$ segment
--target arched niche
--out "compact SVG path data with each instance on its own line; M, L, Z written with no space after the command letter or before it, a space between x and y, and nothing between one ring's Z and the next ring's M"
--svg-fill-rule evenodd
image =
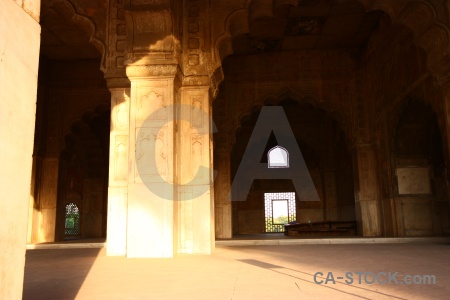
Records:
M449 219L449 211L447 175L445 158L443 148L442 138L437 119L437 115L428 103L419 98L409 99L401 113L396 128L393 142L392 175L391 187L394 192L394 210L396 212L398 236L434 236L447 235L449 231L448 223Z
M280 146L275 146L269 150L267 155L268 163L268 168L289 168L289 152L284 148Z

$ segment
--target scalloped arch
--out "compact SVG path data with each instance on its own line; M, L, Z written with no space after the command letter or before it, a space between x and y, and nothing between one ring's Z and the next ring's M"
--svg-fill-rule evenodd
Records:
M277 105L287 99L291 99L300 104L309 104L315 108L324 110L327 114L337 121L345 136L347 142L352 142L352 134L351 125L347 122L351 119L346 118L342 112L338 111L330 101L319 101L315 95L311 94L303 94L297 90L290 87L281 89L276 93L262 96L254 102L250 103L245 110L236 116L232 129L231 139L232 139L231 143L233 146L236 142L236 135L242 126L242 123L245 118L250 118L254 111L258 111L265 105Z
M71 18L78 27L89 35L89 42L98 50L101 55L100 69L105 73L106 67L105 60L106 48L105 44L96 36L96 26L94 22L89 18L78 13L74 5L67 0L55 0L50 3L50 7L54 8L56 10L61 9L65 9L64 11L69 13ZM58 8L59 5L63 7Z
M72 126L78 122L79 123L83 123L88 126L90 125L86 122L96 116L100 116L104 113L110 109L108 103L104 102L100 102L93 108L85 109L79 118L72 119L72 121L67 123L70 124L69 128L65 128L64 132L62 135L65 140L66 135L73 134L72 130Z

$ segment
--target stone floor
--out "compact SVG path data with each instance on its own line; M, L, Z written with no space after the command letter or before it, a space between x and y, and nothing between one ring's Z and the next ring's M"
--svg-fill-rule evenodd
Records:
M279 245L247 246L218 246L212 255L208 256L199 255L181 256L171 259L129 259L121 257L106 257L104 248L76 249L49 249L27 250L24 287L24 299L190 299L447 299L450 292L450 241L431 241L427 243L353 244ZM406 275L435 275L436 284L401 284ZM398 285L392 280L390 284L369 283L373 278L370 272L377 274L384 272L399 272L396 277ZM354 283L345 284L345 272L352 272ZM315 278L323 284L314 283L314 275L318 271L325 275ZM359 285L357 272L365 272ZM327 273L331 271L336 284ZM379 280L387 280L383 273Z

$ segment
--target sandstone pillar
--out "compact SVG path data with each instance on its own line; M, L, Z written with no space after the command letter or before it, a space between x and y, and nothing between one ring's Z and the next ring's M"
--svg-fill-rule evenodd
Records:
M443 145L444 157L446 161L446 165L450 163L450 95L450 78L449 74L450 66L450 55L447 55L438 62L435 67L432 71L434 76L434 82L435 86L439 89L441 94L436 94L436 97L438 97L437 102L442 101L442 110L437 112L440 125L441 132ZM447 165L447 172L446 176L450 179L450 169ZM450 201L450 188L447 192L449 201Z
M64 161L61 160L61 124L62 120L60 95L60 91L56 90L48 90L43 84L39 86L37 102L40 106L37 113L41 112L36 121L37 126L34 138L35 143L34 164L35 169L33 173L32 181L33 191L30 191L31 205L33 211L30 210L31 234L30 238L32 243L36 243L53 242L64 238L64 207L60 207L64 202L58 203L58 195L60 187L60 171L64 166ZM44 109L51 118L42 116ZM45 78L41 81L45 82Z
M175 98L179 84L176 77L179 70L177 65L148 65L144 66L127 66L127 74L131 82L129 134L130 144L129 155L127 227L127 257L172 257L176 248L174 221L176 217L174 210L177 192L174 178L175 146Z
M39 222L38 236L35 242L39 243L48 242L55 242L55 234L57 211L58 184L59 162L59 157L45 157L43 160L41 183L39 199L39 217L38 224Z
M176 106L179 111L177 119L177 139L178 143L176 155L178 188L178 199L177 203L178 217L178 252L190 254L195 253L209 254L214 247L214 221L213 217L214 211L212 184L213 178L212 151L212 123L209 96L209 86L189 86L181 88L181 104Z
M108 209L107 255L125 255L129 257L170 257L178 253L198 253L209 254L214 247L212 186L212 159L211 130L212 124L209 99L209 86L180 87L180 71L177 64L171 65L131 65L127 67L127 74L131 82L131 88L110 88L112 96Z
M129 161L129 128L130 88L125 84L110 87L112 83L108 82L111 94L110 142L109 169L108 204L107 223L107 255L118 256L126 256L127 234L128 180L129 169L128 167Z
M38 143L45 143L45 150L39 158L39 168L37 177L33 178L38 181L38 192L36 205L37 211L33 222L38 225L33 228L34 236L33 243L53 242L57 240L62 240L64 235L61 225L64 227L64 218L57 212L64 214L63 202L57 203L63 199L57 197L60 192L60 180L65 181L65 179L59 178L61 169L65 167L64 163L61 159L61 137L60 127L62 115L60 114L61 108L58 91L54 91L48 100L42 97L38 100L49 103L49 109L48 114L55 116L49 119L43 118L39 120L46 131L47 135L44 141L40 141L39 136L37 138Z
M38 166L42 165L41 159L33 155L31 180L30 193L28 219L28 228L27 243L32 243L37 241L38 231L39 209L38 204L39 206L39 183L36 179L36 174L40 172L40 168L38 171Z
M214 182L215 196L215 233L217 238L232 238L232 203L230 197L231 184L230 165L230 149L218 148L215 152L216 157L215 161L217 176Z
M363 144L355 146L354 159L354 165L356 169L355 176L355 203L356 217L358 224L358 233L364 236L377 236L381 235L380 218L380 210L378 201L379 193L377 170L377 163L376 154L373 145Z
M19 1L1 0L0 19L0 99L2 99L2 109L0 109L0 138L2 145L0 149L0 161L2 176L0 183L2 194L0 201L0 299L18 300L22 298L22 292L27 234L28 206L30 195L30 182L31 174L36 105L38 64L39 60L40 33L39 16L40 1Z
M112 96L108 216L107 251L109 255L125 255L129 257L170 257L179 253L210 253L214 246L212 186L212 146L210 129L212 125L209 94L210 84L207 70L200 76L201 71L188 69L199 63L194 56L187 57L188 66L183 70L181 49L189 44L181 45L181 32L174 15L182 16L182 5L167 1L151 2L126 2L126 40L120 40L121 45L126 43L125 53L117 47L119 42L110 44L110 55L107 76ZM131 84L130 89L113 87L124 70ZM186 79L186 70L191 75Z

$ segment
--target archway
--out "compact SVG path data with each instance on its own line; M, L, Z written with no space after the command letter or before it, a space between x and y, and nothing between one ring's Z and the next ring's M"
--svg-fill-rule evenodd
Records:
M400 236L429 236L449 234L449 210L447 172L447 167L443 152L442 137L438 125L437 118L431 107L419 99L409 99L400 116L395 132L395 137L393 143L393 188L395 195L396 222Z
M107 105L99 105L96 109L85 112L81 118L73 123L70 131L65 137L65 146L61 153L58 177L57 224L56 232L59 240L78 238L97 238L106 237L107 197L107 192L109 161L109 121L110 111ZM77 235L67 229L67 209L68 205L76 206L79 220Z
M274 179L254 180L246 201L232 201L233 211L233 235L254 234L283 231L282 225L271 222L268 227L266 222L275 219L273 201L285 200L286 203L276 202L275 205L287 204L287 222L296 221L300 223L322 221L355 221L355 213L353 183L353 172L351 156L347 146L345 135L334 118L328 113L307 103L303 103L287 98L277 104L283 107L319 196L320 201L302 201L295 189L291 180L287 179ZM241 126L236 132L236 138L231 150L230 159L231 182L233 182L236 173L259 115L259 110L255 109L252 113L241 120ZM273 133L269 138L260 163L268 163L268 152L279 145ZM293 206L289 200L289 192L295 199Z

